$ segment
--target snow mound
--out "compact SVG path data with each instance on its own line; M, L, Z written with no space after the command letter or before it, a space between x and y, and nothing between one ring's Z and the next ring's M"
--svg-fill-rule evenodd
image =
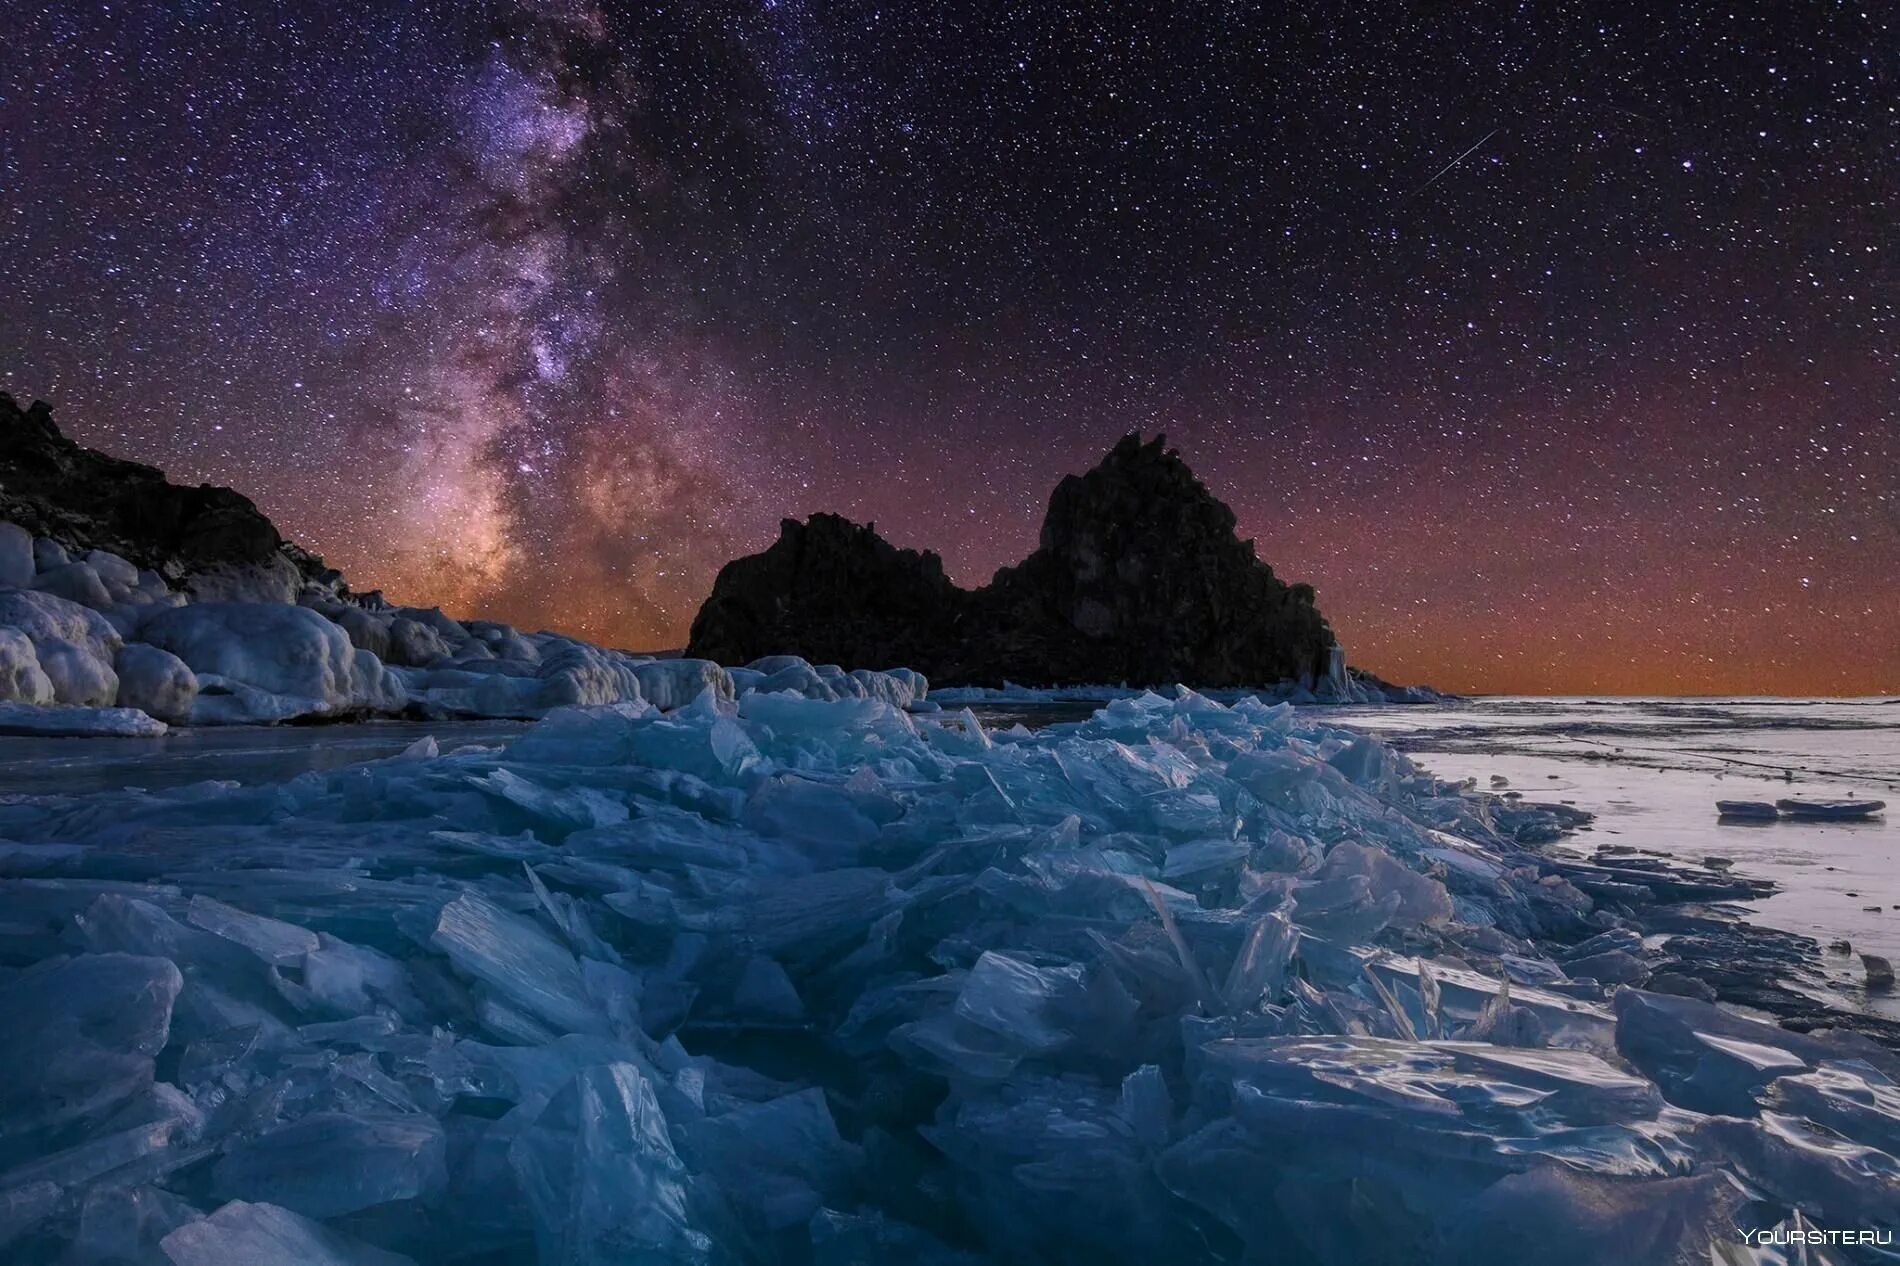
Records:
M191 711L194 723L268 723L299 716L344 714L360 711L394 711L402 706L401 687L373 655L356 651L341 628L308 608L283 604L236 602L200 602L158 612L140 627L144 641L179 658L197 676L199 689Z
M987 731L968 713L921 719L871 692L828 701L750 686L733 698L703 668L666 667L666 689L701 688L670 713L644 699L554 710L507 749L416 747L398 757L244 789L225 783L0 802L0 896L0 1231L20 1261L56 1261L114 1243L136 1261L938 1262L1559 1261L1758 1261L1740 1234L1803 1225L1891 1229L1900 1216L1900 1062L1863 1038L1786 1032L1697 1001L1608 985L1584 964L1643 962L1643 939L1522 846L1553 822L1429 778L1379 743L1279 705L1142 694L1046 731ZM303 689L305 665L271 662L267 685ZM826 679L811 665L774 662L745 672ZM342 674L352 659L321 638L322 672Z
M36 646L25 633L16 628L0 627L0 701L40 706L54 703L54 687L39 663Z
M32 644L35 661L51 686L55 703L94 707L113 704L118 684L112 661L124 640L116 628L97 611L52 593L33 590L0 590L0 627L15 630ZM17 642L9 654L9 665L19 674L21 662Z
M184 724L190 721L199 686L196 676L184 661L169 651L144 643L126 643L115 658L115 668L119 681L117 699L120 706L137 709L168 723Z
M38 573L34 580L34 588L98 611L103 611L112 605L112 597L103 580L92 566L85 562L73 562Z

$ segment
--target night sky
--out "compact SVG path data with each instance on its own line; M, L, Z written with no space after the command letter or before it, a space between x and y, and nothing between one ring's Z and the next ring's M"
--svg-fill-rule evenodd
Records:
M1164 430L1285 578L1309 581L1353 659L1393 678L1490 692L1900 692L1900 25L1889 3L1409 4L818 3L813 0L613 4L10 2L0 17L0 389L45 399L83 442L241 490L364 589L633 647L679 645L720 561L768 544L780 518L829 508L941 553L954 577L972 585L1031 549L1049 490L1130 430Z

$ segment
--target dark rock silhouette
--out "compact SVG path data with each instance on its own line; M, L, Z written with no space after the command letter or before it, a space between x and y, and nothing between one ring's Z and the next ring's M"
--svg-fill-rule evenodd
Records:
M693 623L687 656L741 665L767 654L794 653L816 662L858 667L880 664L910 666L912 658L939 664L960 653L961 627L972 597L948 581L937 553L895 548L873 530L833 514L817 513L804 522L782 520L780 538L765 551L727 562Z
M1051 685L1126 682L1132 685L1258 686L1289 678L1320 678L1330 670L1335 640L1306 585L1284 584L1234 531L1236 519L1159 436L1147 443L1130 434L1087 474L1063 478L1051 498L1037 551L975 592L949 583L935 553L896 549L867 528L827 513L783 523L780 539L764 552L727 563L692 627L687 654L735 665L780 652L851 666L905 665L943 683Z
M23 411L12 396L0 391L0 518L72 547L110 550L138 566L152 568L174 583L189 575L225 570L284 569L285 562L304 578L332 576L319 558L286 541L268 518L244 495L222 485L173 485L159 469L87 449L58 430L47 403L37 401Z

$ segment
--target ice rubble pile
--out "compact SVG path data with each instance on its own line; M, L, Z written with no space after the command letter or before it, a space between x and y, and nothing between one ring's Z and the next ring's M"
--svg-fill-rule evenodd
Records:
M668 710L686 705L708 686L727 699L747 689L797 692L817 699L879 698L900 706L917 706L928 691L923 677L907 670L849 672L780 655L734 671L703 660L658 660L615 651L552 632L524 634L503 623L456 620L438 611L342 597L335 589L308 584L297 602L202 600L112 553L94 548L75 558L61 543L0 521L0 730L161 735L169 724L266 724L295 719L407 713L433 717L537 718L561 706L645 701Z
M986 733L970 715L919 720L886 700L709 690L670 715L644 703L556 711L504 751L419 744L399 757L256 788L225 784L0 803L0 1206L0 1252L17 1262L289 1263L486 1262L1507 1262L1781 1260L1739 1241L1738 1227L1890 1228L1900 1216L1900 1067L1865 1040L1784 1032L1688 998L1613 987L1644 952L1640 937L1513 841L1538 815L1428 779L1374 740L1313 723L1285 706L1143 696L1050 731Z

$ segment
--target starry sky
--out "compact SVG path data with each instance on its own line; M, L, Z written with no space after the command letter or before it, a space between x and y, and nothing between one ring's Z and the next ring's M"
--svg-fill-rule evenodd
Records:
M834 509L943 556L953 577L972 585L1031 550L1049 490L1131 430L1164 430L1284 577L1311 582L1355 664L1460 691L1577 693L1900 692L1900 20L1888 3L1221 3L1007 2L246 0L0 5L0 389L47 400L83 442L242 491L364 590L637 648L678 645L720 562L770 543L780 517Z

